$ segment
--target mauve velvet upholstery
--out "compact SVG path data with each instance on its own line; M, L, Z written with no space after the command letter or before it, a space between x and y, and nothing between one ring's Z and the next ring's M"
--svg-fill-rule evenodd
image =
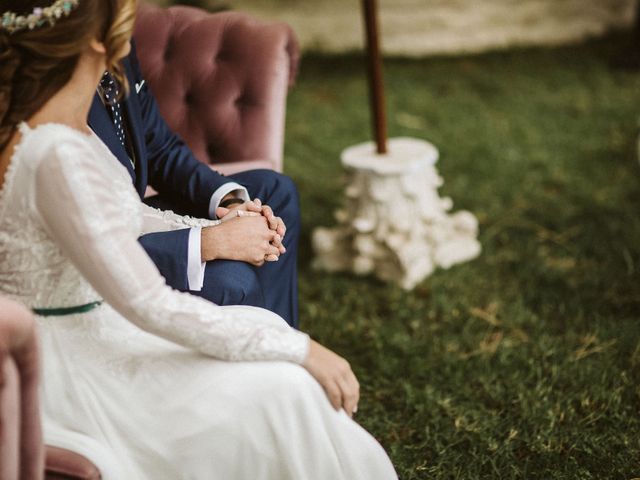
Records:
M99 480L102 476L96 466L86 458L74 452L56 447L46 446L46 480Z
M0 384L0 480L35 480L43 478L44 453L38 403L39 357L37 338L33 318L29 311L14 302L0 297Z
M299 52L295 37L290 27L285 24L261 23L242 13L232 12L209 13L193 7L175 6L166 9L144 2L139 7L135 33L137 51L144 76L156 98L163 116L171 128L183 138L199 160L213 166L223 174L256 168L282 169L286 99L288 89L294 82L298 68Z

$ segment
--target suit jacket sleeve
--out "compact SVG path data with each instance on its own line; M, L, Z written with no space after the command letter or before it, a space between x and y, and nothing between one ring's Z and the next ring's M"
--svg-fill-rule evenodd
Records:
M149 177L149 184L166 198L179 204L191 206L196 215L207 219L209 215L209 203L214 192L229 180L197 160L189 148L179 136L172 132L161 116L157 103L152 93L145 84L137 94L139 101L146 146ZM136 55L134 46L129 57L132 77L135 81L134 85L140 83L143 79ZM134 90L131 95L137 95Z
M198 291L202 288L202 277L204 273L200 256L200 246L194 247L192 235L200 236L202 227L218 225L221 221L216 221L178 215L170 211L165 211L153 208L143 203L143 234L140 238L140 243L166 279L168 285L175 289L183 291L189 290Z
M139 242L147 253L150 256L169 286L177 290L186 291L190 289L188 274L188 256L189 234L190 229L186 229L149 233L139 237Z

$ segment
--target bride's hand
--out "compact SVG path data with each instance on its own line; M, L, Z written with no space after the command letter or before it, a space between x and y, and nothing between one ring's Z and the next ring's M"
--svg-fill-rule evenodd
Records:
M359 384L348 362L343 358L316 342L311 340L308 356L303 365L320 384L324 389L333 407L338 410L342 407L350 417L356 412L359 399Z

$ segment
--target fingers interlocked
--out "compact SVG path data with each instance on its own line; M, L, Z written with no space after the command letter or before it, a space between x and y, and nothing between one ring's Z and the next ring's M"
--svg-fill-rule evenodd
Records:
M259 212L267 221L268 227L278 235L274 238L273 245L277 247L279 251L279 254L283 254L287 251L282 242L286 233L286 226L281 217L275 215L271 207L267 205L263 205L260 199L257 198L251 201L245 203L250 204L246 208L251 211Z

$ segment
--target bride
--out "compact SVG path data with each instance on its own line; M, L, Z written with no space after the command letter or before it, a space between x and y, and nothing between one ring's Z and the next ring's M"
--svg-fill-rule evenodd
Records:
M346 361L288 326L279 316L257 307L220 307L196 297L171 290L136 240L142 232L187 227L198 220L158 213L141 203L125 170L87 126L87 116L99 78L107 68L124 82L118 60L128 53L136 0L0 0L0 292L32 307L37 316L43 352L43 407L45 439L48 444L71 449L93 460L107 480L178 479L396 479L392 465L379 443L349 417L358 407L358 383Z

